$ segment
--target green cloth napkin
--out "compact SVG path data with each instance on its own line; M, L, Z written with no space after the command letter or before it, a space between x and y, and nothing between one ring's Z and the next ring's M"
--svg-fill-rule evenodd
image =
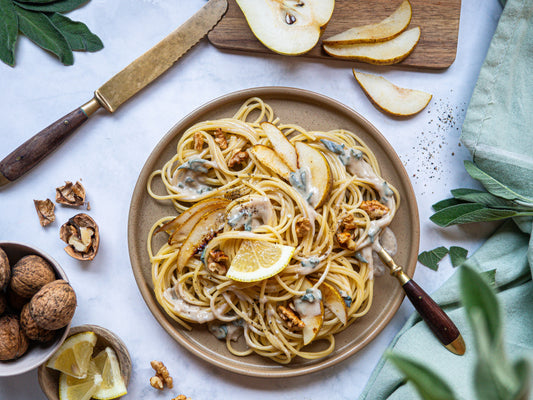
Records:
M485 172L523 197L533 198L533 81L532 77L533 53L533 2L529 0L507 0L468 108L462 131L461 140L471 153L475 164ZM465 264L479 271L496 270L496 285L504 319L504 335L507 353L511 361L523 356L533 360L533 285L532 281L533 253L532 218L523 218L504 222L500 227ZM421 361L445 380L453 389L458 398L466 400L476 399L473 384L473 368L475 360L473 336L464 311L460 305L458 274L456 273L431 296L443 307L461 331L467 346L467 353L463 356L453 355L440 344L418 315L414 313L391 343L389 350ZM359 400L397 399L401 400L420 399L413 386L409 384L390 362L382 357L370 378Z

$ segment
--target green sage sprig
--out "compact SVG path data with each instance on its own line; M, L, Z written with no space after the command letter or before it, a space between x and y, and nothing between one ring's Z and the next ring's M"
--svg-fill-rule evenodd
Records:
M521 195L484 172L471 162L467 161L465 167L468 173L485 187L486 191L471 189L457 189L450 191L453 197L448 199L443 200L433 205L433 208L436 212L429 218L435 223L440 226L445 227L456 224L462 224L474 222L493 221L514 217L525 216L533 216L533 200Z
M526 359L520 359L514 362L510 361L505 353L503 337L503 322L499 302L494 290L480 274L466 266L462 266L460 272L460 281L461 301L463 305L473 332L476 356L476 362L472 377L476 395L479 400L527 400L530 389L530 366ZM387 353L386 356L415 387L417 391L424 400L453 400L457 399L451 387L445 380L419 361L394 353Z
M54 54L65 65L72 65L74 61L73 51L85 51L94 52L103 48L103 44L99 37L92 33L86 25L81 22L71 20L62 14L72 11L91 0L0 0L0 45L0 59L5 63L11 66L15 65L16 44L19 33L23 34L40 47Z

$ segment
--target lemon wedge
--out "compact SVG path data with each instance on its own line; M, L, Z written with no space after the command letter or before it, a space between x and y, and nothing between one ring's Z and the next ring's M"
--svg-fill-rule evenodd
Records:
M102 377L102 382L96 392L91 396L95 399L104 400L114 399L127 394L127 391L125 383L121 373L119 362L115 352L112 348L107 347L92 359L95 364L98 371Z
M237 253L232 261L226 276L234 280L244 282L253 282L262 280L273 276L282 271L289 263L295 250L295 247L277 244L265 241L256 241L249 240L243 241Z
M63 372L65 374L78 379L86 378L93 350L97 340L97 336L94 332L88 331L73 335L65 341L47 363L47 367Z
M59 386L59 400L89 400L98 389L103 380L96 367L94 361L90 360L86 376L86 378L81 379L75 378L64 373L60 373Z

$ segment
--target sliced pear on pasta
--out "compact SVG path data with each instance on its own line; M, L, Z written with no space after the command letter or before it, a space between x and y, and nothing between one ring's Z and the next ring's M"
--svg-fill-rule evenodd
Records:
M408 116L413 115L423 110L432 98L431 94L418 90L399 87L395 85L383 77L371 74L360 72L353 70L354 76L366 94L374 104L382 110L395 116Z
M225 222L225 218L226 214L225 209L225 205L222 205L217 208L203 215L203 216L193 227L186 239L183 243L179 251L176 263L179 272L184 267L190 258L218 232L223 229Z
M260 124L276 152L289 168L294 172L298 168L297 161L297 156L295 148L281 131L278 127L268 122L264 122Z
M323 324L324 316L324 307L322 299L322 292L318 289L313 289L312 283L305 278L299 290L305 290L305 295L298 297L293 302L294 308L305 325L302 331L304 345L311 343L317 336Z
M345 59L349 59L372 64L383 65L389 65L401 62L413 52L420 38L420 28L416 27L409 30L402 32L399 36L387 41L375 43L363 43L347 45L333 45L323 44L323 48L326 53L334 57Z
M328 309L346 326L347 320L347 316L348 310L346 304L339 291L333 286L325 282L323 282L319 287L322 293L323 297L324 306Z
M279 175L284 179L288 181L291 173L292 172L279 155L271 148L265 145L257 144L252 147L249 151L263 166Z
M394 12L386 18L377 23L354 27L324 40L323 43L330 45L348 44L381 42L392 39L397 36L407 28L411 20L412 14L412 9L408 0L404 0Z
M315 208L320 207L324 202L328 196L332 185L332 173L328 162L322 153L304 142L297 142L295 146L298 158L299 169L305 172L307 177L307 182L302 182L307 188L307 193L306 195L308 203Z

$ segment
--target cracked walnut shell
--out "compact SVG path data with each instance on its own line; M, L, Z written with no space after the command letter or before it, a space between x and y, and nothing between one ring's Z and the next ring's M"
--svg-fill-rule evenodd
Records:
M85 189L78 180L74 185L71 181L66 181L64 186L56 188L56 202L60 204L71 206L82 206L85 202Z
M60 231L60 238L69 245L64 249L69 255L76 259L84 261L94 259L98 250L99 244L99 232L97 224L91 217L86 214L80 213L69 219L69 221L62 225Z
M57 330L69 324L73 316L77 305L75 293L69 283L64 280L57 280L44 286L32 298L29 304L29 312L35 323L38 327L49 330Z
M38 215L41 226L44 227L55 221L55 212L54 214L55 206L49 198L45 200L34 200L34 205Z

